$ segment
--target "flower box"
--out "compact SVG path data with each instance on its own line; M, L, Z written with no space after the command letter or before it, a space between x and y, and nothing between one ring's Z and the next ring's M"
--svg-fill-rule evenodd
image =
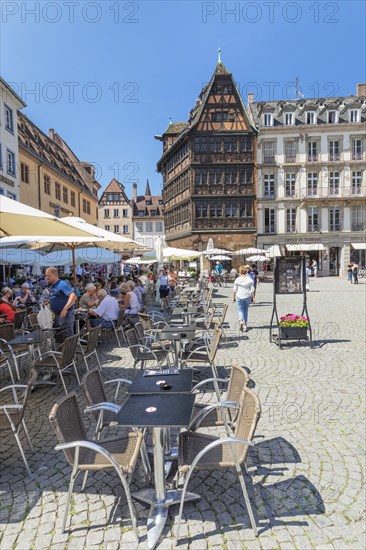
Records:
M307 331L308 327L306 326L279 326L280 334L281 339L306 339L307 337Z

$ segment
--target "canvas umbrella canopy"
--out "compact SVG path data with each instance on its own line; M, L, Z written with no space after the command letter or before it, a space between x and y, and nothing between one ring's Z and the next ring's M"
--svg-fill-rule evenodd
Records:
M173 247L164 247L163 250L163 260L187 260L194 259L200 256L201 252L184 249L175 248ZM147 253L142 256L142 260L150 260L150 262L157 261L156 252L152 251Z
M204 251L203 252L204 255L207 256L224 255L230 255L234 253L228 250L218 248L214 248L212 249L208 249Z
M133 265L144 264L148 265L149 264L155 263L158 261L156 260L144 260L141 258L137 257L134 257L127 259L125 263L128 264Z
M231 260L231 258L230 256L222 255L217 255L210 257L210 259L211 261L220 260L224 261Z
M42 256L38 251L19 248L0 248L0 265L19 265L30 266L39 265Z
M93 225L78 217L66 217L61 219L66 224L74 228L74 229L86 232L100 238L104 241L102 245L101 241L98 245L110 250L119 251L138 249L146 249L147 247L131 239L114 233Z
M85 263L91 264L104 265L112 264L120 262L120 255L116 254L109 250L103 248L91 247L84 248L75 248L75 263L78 265ZM43 266L69 266L73 264L72 251L68 249L51 252L41 257L39 263Z
M246 260L249 261L256 262L260 262L269 261L269 259L267 256L259 255L252 255L254 256L247 257Z
M71 227L62 220L42 211L3 196L0 197L0 237L7 236L65 236L82 237L89 234L80 228Z
M264 254L266 251L264 249L258 248L250 247L248 248L243 248L233 253L236 255L242 255L244 256L254 254L254 255L259 254Z

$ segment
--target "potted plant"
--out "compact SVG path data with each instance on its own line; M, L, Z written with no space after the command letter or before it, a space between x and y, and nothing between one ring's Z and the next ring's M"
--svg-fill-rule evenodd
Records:
M309 326L309 321L307 317L302 316L290 313L280 317L279 329L280 331L280 337L284 339L288 338L289 339L303 339L307 337L307 330Z

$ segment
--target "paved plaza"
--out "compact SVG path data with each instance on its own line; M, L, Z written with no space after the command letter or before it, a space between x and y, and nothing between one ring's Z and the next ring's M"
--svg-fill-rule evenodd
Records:
M259 538L253 536L235 471L196 472L192 477L189 489L203 495L200 501L186 504L179 547L192 549L344 549L361 550L365 548L365 286L364 280L357 286L337 278L311 279L311 291L308 296L308 307L314 331L314 349L307 342L287 344L282 350L269 342L269 326L272 308L272 283L261 283L257 293L257 304L249 309L249 333L242 335L238 329L236 306L229 288L218 288L213 301L229 304L225 336L216 359L220 375L227 377L232 360L248 368L263 408L255 439L256 444L249 453L247 482L259 530ZM80 479L76 484L66 533L60 534L70 470L63 454L54 450L56 439L47 418L53 404L64 393L60 387L38 388L32 393L26 418L35 453L30 453L24 440L24 446L34 476L28 478L13 435L1 436L1 549L124 549L147 549L146 528L148 506L136 502L141 543L137 546L131 528L125 495L115 473L89 475L85 493L80 492ZM132 377L131 352L126 347L116 348L113 338L108 338L100 349L105 380L119 376ZM174 548L173 540L179 506L172 506L158 549ZM279 299L279 313L301 313L301 296L286 296ZM143 468L139 462L131 486L131 492L144 486ZM68 388L77 390L83 408L86 402L72 375L66 375ZM211 392L199 397L208 402L214 400ZM94 419L84 416L92 434ZM8 382L2 374L1 387Z

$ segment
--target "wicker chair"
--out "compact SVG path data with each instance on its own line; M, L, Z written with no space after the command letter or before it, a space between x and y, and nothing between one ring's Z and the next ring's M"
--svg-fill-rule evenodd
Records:
M239 402L243 391L247 386L250 379L248 374L245 369L237 365L233 364L231 368L229 380L219 379L216 382L228 383L226 397L224 400L212 405L200 403L195 403L193 411L191 424L188 429L193 430L200 428L215 426L229 426L234 432L238 414L238 410L237 406ZM195 385L193 391L215 380L211 379L207 379ZM226 415L224 420L223 413Z
M142 323L138 322L134 324L134 328L137 334L138 338L141 343L155 352L161 350L165 351L169 351L171 347L171 340L161 340L156 336L155 336L150 333L145 333Z
M232 468L236 469L250 520L255 536L258 536L257 529L241 466L245 463L248 454L249 446L255 445L252 441L261 412L259 397L251 390L246 387L240 399L238 418L233 437L222 438L207 434L191 431L182 432L179 437L178 480L180 475L184 475L184 481L179 513L175 542L176 545L179 538L180 526L183 510L185 496L190 478L194 469L207 470L212 470Z
M15 384L15 380L13 374L11 366L7 357L2 349L0 347L0 369L6 367L8 368L9 373L12 383Z
M54 405L49 416L50 422L57 436L59 443L55 450L62 450L72 470L65 512L61 531L64 533L75 480L80 472L93 471L105 471L113 468L117 473L122 484L126 495L133 528L138 543L138 536L136 516L129 488L129 484L135 468L143 437L142 433L130 431L123 437L102 440L102 446L88 439L75 392L71 392Z
M26 344L21 344L10 346L7 342L13 339L17 336L15 332L15 327L13 323L8 324L4 324L0 325L0 347L4 353L8 353L12 358L15 368L18 380L20 379L19 368L18 360L22 357L29 356L29 348Z
M197 346L196 342L194 342L188 346L187 350L182 352L181 361L187 365L191 364L196 366L203 365L209 365L212 372L213 382L217 397L220 398L220 393L216 379L219 379L218 374L216 369L215 360L222 333L221 329L215 326L212 341L208 344Z
M24 309L25 310L17 311L15 312L14 317L14 327L16 331L22 331L25 318L26 314L26 310Z
M40 329L37 318L37 314L35 313L29 313L27 317L28 317L28 328L31 330L35 330Z
M37 376L35 369L31 369L27 385L14 384L0 389L0 393L11 390L13 395L13 401L0 406L0 432L11 430L14 435L27 471L30 476L31 472L19 437L20 430L22 426L31 451L33 453L33 449L28 432L24 419L24 415L30 393ZM17 390L25 390L22 398L18 397Z
M125 334L127 341L129 350L131 351L134 360L134 364L133 368L135 369L139 362L141 365L142 370L148 361L155 361L155 368L161 368L162 363L166 359L169 364L168 350L153 350L147 346L144 345L140 342L135 329L131 328L132 329L127 330Z
M96 359L98 364L99 370L101 370L101 366L99 358L97 351L97 345L100 337L101 331L101 326L96 326L98 327L90 328L88 333L83 336L80 340L76 348L76 353L82 355L87 371L89 371L88 359L94 355Z
M34 368L57 369L59 373L65 393L68 394L68 393L63 376L63 372L70 367L73 367L79 385L80 387L80 381L75 361L76 349L79 338L79 334L76 334L65 339L63 344L59 348L63 351L48 351L41 355L34 363Z
M94 436L96 440L100 440L102 430L116 425L117 415L123 405L123 400L121 404L115 403L121 386L121 384L132 384L130 380L122 378L113 379L103 382L101 374L99 370L95 368L84 375L81 382L81 386L85 395L89 406L85 410L86 413L92 413L96 420L96 426ZM148 484L151 480L151 470L144 439L141 445L141 456ZM114 402L109 402L105 390L106 384L116 384L116 389L114 395ZM85 475L83 485L85 485L87 475Z
M121 343L118 334L119 333L121 334L123 341L127 341L126 340L123 329L123 325L125 321L125 319L124 310L120 310L118 314L118 318L116 319L108 319L112 324L112 329L115 335L117 342L118 346L121 347ZM110 330L108 329L101 329L104 330Z

